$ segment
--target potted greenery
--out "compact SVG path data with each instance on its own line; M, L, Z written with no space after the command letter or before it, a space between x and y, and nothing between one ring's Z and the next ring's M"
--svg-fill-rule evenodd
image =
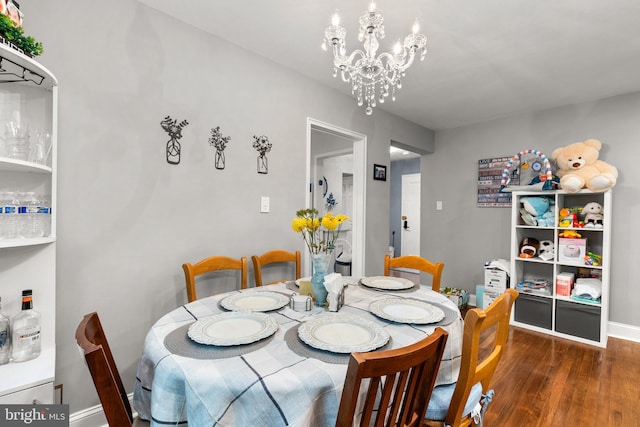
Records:
M37 42L33 37L24 35L23 28L14 23L9 16L0 13L0 40L4 43L21 51L28 56L33 57L41 55L43 51L43 47L41 42Z

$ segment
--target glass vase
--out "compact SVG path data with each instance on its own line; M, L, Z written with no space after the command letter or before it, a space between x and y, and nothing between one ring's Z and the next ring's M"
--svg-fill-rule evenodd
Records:
M265 155L261 155L257 157L257 172L260 174L268 174L268 159Z
M313 275L311 279L311 284L315 299L316 306L324 306L325 304L328 292L327 291L324 284L324 276L328 274L332 254L328 253L323 253L319 254L312 254Z
M215 165L216 169L220 169L221 170L225 168L225 159L224 152L221 150L217 150L215 156Z

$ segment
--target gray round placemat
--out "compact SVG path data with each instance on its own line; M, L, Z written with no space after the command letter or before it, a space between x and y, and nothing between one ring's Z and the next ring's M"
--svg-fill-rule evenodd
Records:
M233 346L224 346L226 347L200 344L195 342L189 338L187 333L191 323L178 328L167 335L164 340L164 346L173 354L196 359L217 359L235 357L255 351L267 345L273 339L273 335L269 337L253 343Z
M404 298L423 302L434 306L440 309L444 312L445 317L441 320L437 322L433 323L425 324L417 324L417 326L446 326L452 323L459 318L459 313L455 310L443 304L424 300L417 298ZM392 323L406 323L404 322L395 322L391 320L381 318L375 315L375 313L371 312L372 315L376 317L376 319Z
M348 364L350 354L342 353L335 353L314 348L301 341L298 336L298 330L300 323L287 331L284 338L290 350L302 357L318 359L319 360L327 363L338 364ZM390 338L386 345L372 351L379 351L389 348L392 338Z
M439 303L429 302L431 304L443 310L445 316L442 320L430 325L437 326L444 326L448 325L452 323L456 320L460 318L460 313L457 311L443 304Z
M291 282L286 282L286 288L295 292L299 292L299 288L295 283L294 281L289 281Z

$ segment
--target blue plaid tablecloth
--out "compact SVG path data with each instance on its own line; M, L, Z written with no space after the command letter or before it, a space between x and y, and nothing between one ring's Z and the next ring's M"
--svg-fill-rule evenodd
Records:
M301 356L286 343L285 336L288 330L325 311L319 307L307 312L297 312L288 307L269 313L278 321L279 329L267 344L248 353L224 358L206 359L187 357L174 354L165 347L165 339L168 334L201 318L224 312L218 303L230 293L204 298L177 308L157 321L146 336L144 351L138 366L133 401L134 408L143 419L150 420L152 426L176 425L197 427L204 426L249 426L253 427L302 426L334 426L347 368L346 364L326 362L318 358ZM456 311L458 315L453 322L443 327L449 334L436 384L448 384L456 381L459 372L462 341L462 319L456 305L444 296L423 286L411 293L379 292L354 284L347 286L344 304L339 313L357 315L375 321L384 327L392 339L385 349L402 347L418 341L433 332L435 326L400 324L379 319L368 311L371 301L392 295L423 300L444 305ZM261 289L293 294L285 283L262 287Z

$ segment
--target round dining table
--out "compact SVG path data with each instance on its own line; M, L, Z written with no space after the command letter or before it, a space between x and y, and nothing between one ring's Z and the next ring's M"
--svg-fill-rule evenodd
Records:
M454 383L457 379L460 366L463 322L458 307L446 297L424 285L398 290L383 290L363 285L361 281L345 276L344 303L336 314L326 308L313 306L309 311L298 305L295 310L289 305L262 313L277 322L276 331L269 336L242 345L216 345L194 342L188 331L194 322L218 317L234 308L234 296L240 293L263 292L277 293L290 297L297 294L299 290L294 282L281 283L206 297L176 308L156 321L146 336L143 353L138 365L132 405L140 418L149 420L152 426L178 425L183 426L334 426L336 418L350 354L309 345L300 338L299 329L307 322L316 321L322 316L341 316L376 325L389 335L388 342L374 351L400 348L418 341L432 333L438 326L448 331L448 338L435 385ZM422 324L392 321L371 312L371 307L390 298L398 298L427 303L441 309L445 316L437 322Z

